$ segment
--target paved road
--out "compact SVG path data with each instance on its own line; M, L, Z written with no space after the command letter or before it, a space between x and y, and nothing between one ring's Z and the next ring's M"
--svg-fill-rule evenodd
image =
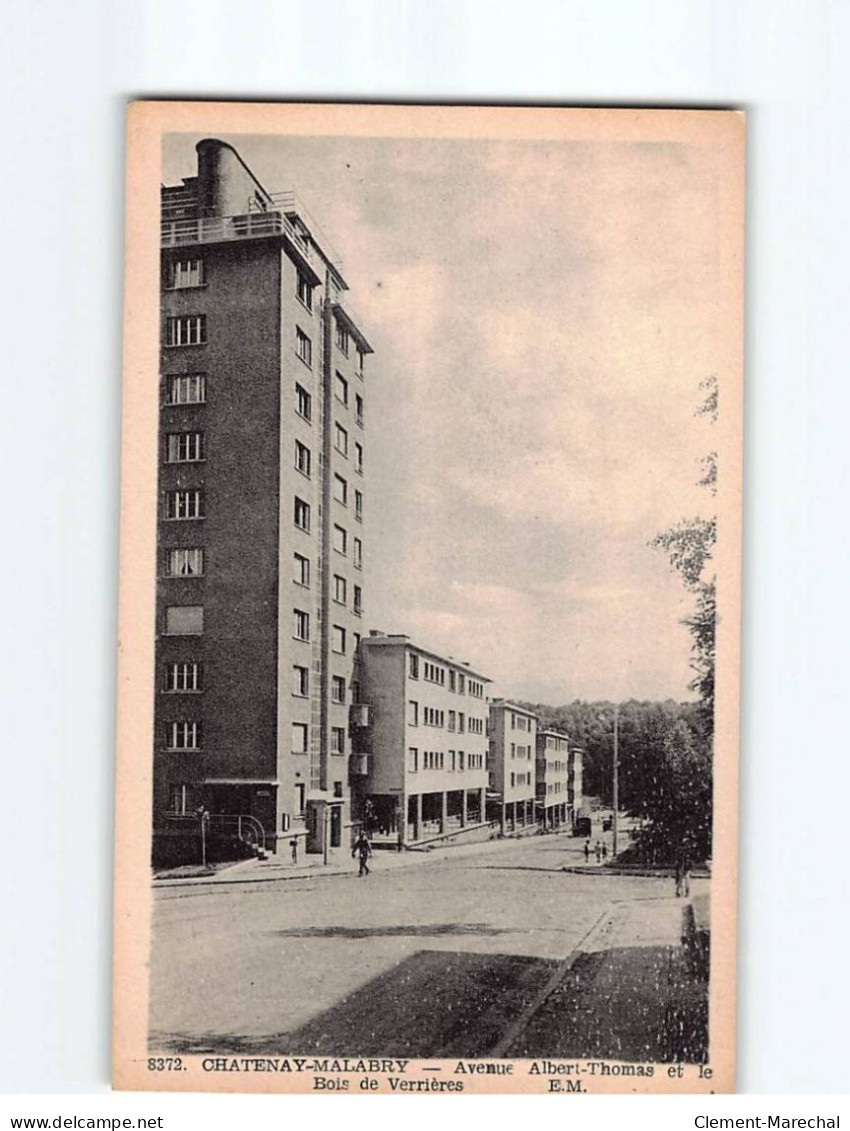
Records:
M485 843L474 850L446 850L405 867L383 867L378 853L371 876L320 876L274 883L160 889L156 894L152 964L151 1030L157 1047L194 1051L323 1052L331 1054L438 1056L486 1054L546 983L555 969L617 900L671 899L672 881L648 878L565 874L562 865L580 862L583 842L560 836Z

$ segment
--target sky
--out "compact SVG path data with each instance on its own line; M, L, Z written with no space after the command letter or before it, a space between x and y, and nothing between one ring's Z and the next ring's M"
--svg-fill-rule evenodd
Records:
M685 516L711 514L711 498L697 485L701 458L712 446L711 424L694 412L701 400L700 381L719 371L716 179L709 154L684 144L219 135L236 147L268 191L296 190L342 257L354 313L375 350L366 365L365 615L368 628L405 633L424 646L467 662L494 680L493 693L556 705L582 699L688 699L690 637L680 622L693 604L662 552L647 545L654 535ZM195 173L195 134L168 136L163 151L163 182L169 185Z

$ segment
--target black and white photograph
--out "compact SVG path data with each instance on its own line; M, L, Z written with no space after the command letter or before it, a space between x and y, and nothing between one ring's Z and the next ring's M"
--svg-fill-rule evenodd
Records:
M119 811L132 809L133 843L118 841L116 1081L120 1087L355 1092L369 1074L387 1091L731 1091L732 1075L739 563L743 116L737 113L160 105L131 106L125 402L124 554L150 564L138 599L122 606L124 726L119 726Z

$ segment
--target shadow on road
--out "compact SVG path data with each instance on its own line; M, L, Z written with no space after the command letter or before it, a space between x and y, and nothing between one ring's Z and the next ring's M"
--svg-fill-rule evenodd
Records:
M273 933L278 937L293 938L333 938L362 939L376 937L431 937L472 935L485 937L516 933L515 929L496 928L487 924L473 923L453 923L447 924L405 925L364 927L354 927L346 925L319 927L303 927L280 930Z
M540 1008L507 1054L516 1057L594 1058L627 1061L703 1063L706 1059L708 1044L708 983L695 976L684 947L645 946L607 949L581 955L557 989Z
M151 1048L193 1054L301 1055L305 1054L412 1057L484 1056L543 986L559 963L555 961L511 955L494 955L444 951L421 951L396 965L297 1030L256 1038L235 1034L202 1034L191 1036L159 1033L151 1036Z

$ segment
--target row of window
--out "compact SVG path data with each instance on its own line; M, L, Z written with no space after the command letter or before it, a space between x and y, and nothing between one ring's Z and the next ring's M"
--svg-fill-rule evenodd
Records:
M532 784L532 775L529 773L510 773L510 787L520 787L530 785Z
M532 755L532 748L529 744L528 746L511 743L510 750L510 755L511 759L531 759Z
M446 769L450 772L480 769L484 768L484 755L451 750L447 752L439 751L422 751L420 756L419 748L409 747L408 752L408 771L414 773L420 770L441 770Z
M331 643L332 651L341 655L347 654L350 645L355 654L361 641L361 634L356 632L349 632L345 627L334 624L331 630ZM311 638L310 633L310 614L303 610L293 609L293 635L296 640L303 642L309 642Z
M484 734L484 721L480 719L466 716L464 712L457 712L453 710L444 711L426 706L423 709L423 723L430 726L445 727L450 731L465 733L468 727L469 733ZM408 700L408 725L418 726L420 715L420 702L413 700Z
M294 754L305 754L309 753L310 733L310 725L306 723L294 722L292 726L291 751ZM345 727L331 727L331 753L341 755L345 753Z
M293 665L293 695L303 698L309 697L310 689L310 671L308 667L300 665ZM345 705L346 699L346 682L344 677L333 675L331 683L331 701L336 704Z
M423 659L422 666L423 679L445 686L446 682L446 669L439 665ZM465 674L448 669L448 690L463 695L467 693L467 678ZM408 653L408 674L411 679L420 679L420 655L413 653ZM470 678L468 679L469 693L483 698L484 685Z
M510 728L526 732L531 732L532 728L533 720L529 717L510 712Z
M175 259L167 263L165 273L165 286L169 289L185 289L201 287L207 284L206 265L201 257L195 256L187 259ZM296 294L299 300L308 311L312 312L314 285L302 271L297 270ZM336 319L336 345L348 357L350 350L350 333L341 321ZM357 351L358 372L363 372L364 355L358 346Z
M347 604L347 591L348 587L346 578L339 575L334 575L333 582L333 599L335 603L343 605ZM353 585L353 601L352 606L354 613L358 616L362 614L362 588L358 585Z

